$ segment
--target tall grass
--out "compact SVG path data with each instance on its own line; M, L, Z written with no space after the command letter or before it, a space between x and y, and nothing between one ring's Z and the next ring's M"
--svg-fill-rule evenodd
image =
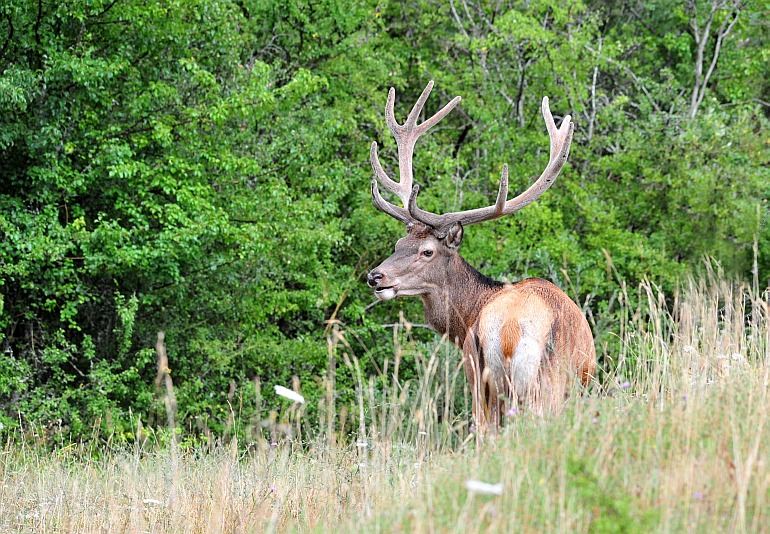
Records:
M355 407L337 406L332 381L318 411L320 434L302 434L302 410L287 410L275 435L246 450L234 441L205 450L175 445L105 452L97 460L85 444L48 453L9 437L0 461L0 531L155 532L391 531L660 532L770 532L770 432L768 428L768 328L766 295L753 286L734 283L709 270L702 278L689 280L676 295L664 295L651 283L642 284L632 295L621 288L622 318L615 340L600 349L606 363L602 379L590 394L571 398L561 416L543 419L522 413L509 416L503 433L478 447L468 430L469 399L458 352L442 339L428 348L408 342L410 325L403 322L394 329L395 353L381 364L381 377L364 377L344 329L335 325L329 336L330 371L344 366L358 383ZM483 495L465 489L468 479L502 484L502 495ZM415 358L417 373L409 382L398 374L403 358Z

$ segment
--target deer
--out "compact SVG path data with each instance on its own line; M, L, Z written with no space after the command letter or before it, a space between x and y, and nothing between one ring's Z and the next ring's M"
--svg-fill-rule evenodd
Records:
M581 309L555 284L540 278L529 278L513 283L498 281L486 276L467 263L459 253L465 227L511 214L534 202L553 184L567 160L574 129L570 116L566 115L557 129L550 110L548 97L543 97L541 109L550 139L550 159L540 177L526 191L508 200L508 165L503 165L496 202L491 206L435 215L416 206L420 186L413 181L413 154L417 140L446 116L462 100L458 95L434 115L417 125L418 119L434 85L430 81L402 125L395 120L395 88L390 89L385 109L386 122L397 143L399 182L392 180L380 165L377 142L371 143L370 160L375 175L370 184L374 207L406 225L406 235L397 241L394 253L367 274L367 281L378 300L385 301L400 296L417 296L422 299L426 323L461 349L464 369L471 392L473 424L478 435L500 429L504 415L512 409L529 409L538 414L557 413L575 386L586 388L594 377L596 357L592 331ZM401 200L401 207L382 197L378 183Z

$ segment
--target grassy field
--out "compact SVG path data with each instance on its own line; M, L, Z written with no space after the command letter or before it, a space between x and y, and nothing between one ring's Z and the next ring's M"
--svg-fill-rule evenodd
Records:
M465 381L455 350L438 341L432 351L411 353L400 347L391 362L382 362L387 386L360 377L358 410L367 414L354 442L340 446L339 431L345 412L334 409L331 395L321 412L324 435L266 439L245 451L235 442L201 449L173 446L103 452L97 460L85 444L48 452L9 438L1 457L0 531L153 532L271 532L276 531L435 532L770 532L770 431L768 427L768 339L767 302L756 288L735 284L710 273L667 298L648 283L637 289L641 304L632 309L622 287L617 296L624 312L611 369L588 395L572 397L561 416L544 419L521 413L508 416L504 432L478 446L467 428L467 403L457 402ZM338 330L329 342L343 364L357 370L357 362ZM417 357L419 376L408 384L398 379L399 361L406 357ZM496 484L497 495L468 490L468 480ZM301 411L287 412L288 430L302 418Z

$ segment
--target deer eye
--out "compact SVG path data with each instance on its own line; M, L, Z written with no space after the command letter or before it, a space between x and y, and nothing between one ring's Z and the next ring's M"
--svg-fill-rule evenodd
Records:
M427 249L421 252L422 255L427 258L431 257L433 255L434 251L430 249Z

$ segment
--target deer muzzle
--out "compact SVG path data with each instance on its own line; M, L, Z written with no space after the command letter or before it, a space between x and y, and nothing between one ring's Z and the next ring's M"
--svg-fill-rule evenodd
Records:
M375 270L370 272L367 277L367 282L370 287L374 288L376 297L382 300L388 300L394 298L397 292L397 285L386 285L384 274Z

